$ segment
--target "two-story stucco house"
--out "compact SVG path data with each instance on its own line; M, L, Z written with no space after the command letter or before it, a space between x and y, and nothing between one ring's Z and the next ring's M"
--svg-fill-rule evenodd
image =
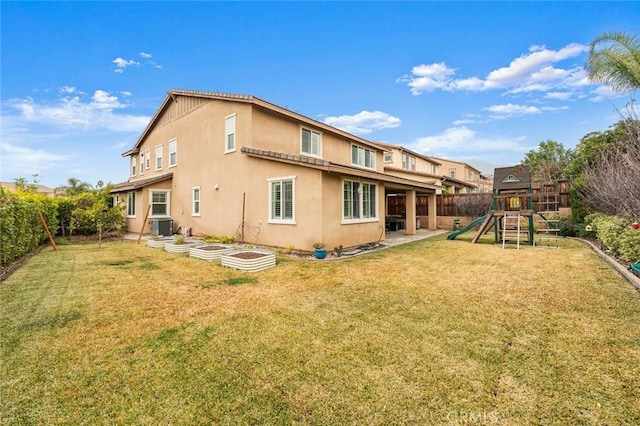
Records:
M112 191L117 199L126 206L126 220L129 231L149 233L151 221L166 218L173 219L173 229L189 227L194 235L221 235L239 237L245 241L265 245L310 250L314 242L324 242L329 248L340 245L349 247L384 239L387 194L402 192L407 200L406 233L415 233L415 201L417 195L426 196L432 212L425 225L432 229L436 227L435 195L440 186L420 180L384 173L383 148L374 143L252 96L180 90L171 90L132 148L123 154L130 161L130 176L127 182L115 185Z
M454 186L449 187L449 193L468 193L483 192L481 193L491 192L493 183L491 178L482 174L482 172L466 163L441 158L431 157L433 160L441 163L440 168L441 174L449 178L453 181L463 182L467 184L462 187Z

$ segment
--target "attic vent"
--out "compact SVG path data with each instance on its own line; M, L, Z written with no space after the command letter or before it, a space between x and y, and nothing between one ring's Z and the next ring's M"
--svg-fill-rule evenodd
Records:
M511 173L510 173L502 180L502 184L503 183L520 182L521 180L515 176Z

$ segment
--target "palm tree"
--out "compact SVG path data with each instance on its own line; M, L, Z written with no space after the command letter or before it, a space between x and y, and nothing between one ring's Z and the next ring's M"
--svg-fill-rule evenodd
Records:
M634 36L628 33L616 32L607 32L596 38L591 44L589 54L585 66L590 79L601 82L612 87L614 91L625 92L632 92L640 88L640 41Z
M92 188L90 184L86 182L80 181L79 179L71 177L67 181L67 185L60 186L54 189L57 194L64 194L70 196L76 195L83 192L89 192Z

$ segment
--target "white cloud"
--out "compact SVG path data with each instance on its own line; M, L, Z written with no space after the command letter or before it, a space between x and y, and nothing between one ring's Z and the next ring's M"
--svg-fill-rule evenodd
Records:
M144 52L140 52L140 56L145 59L150 59L152 56L152 54Z
M539 114L543 111L540 108L533 106L520 105L508 103L508 104L490 106L482 109L491 113L492 113L491 118L498 119L502 119L510 117L528 115L535 114Z
M465 126L459 126L448 128L438 135L422 137L409 144L408 148L426 155L437 155L446 156L453 158L462 154L469 156L475 153L484 153L487 151L500 151L516 153L521 153L526 152L532 148L523 145L525 137L509 138L479 135L474 131Z
M448 66L443 62L413 66L411 74L400 77L397 81L408 84L412 94L417 95L435 90L456 91L510 90L508 93L516 93L536 91L545 91L557 88L583 86L589 83L585 72L580 65L568 68L555 67L556 64L583 54L588 50L588 46L572 43L556 51L548 49L543 46L532 46L527 53L511 61L508 66L499 68L489 72L485 78L475 76L463 78L456 78L456 69Z
M125 69L129 66L139 66L140 64L132 59L131 60L127 60L120 57L118 57L111 62L115 63L117 68L114 71L117 73L123 73Z
M35 149L19 146L4 142L0 142L0 150L2 153L2 166L3 172L8 176L24 176L25 170L29 171L28 175L40 174L44 171L59 168L64 163L70 160L72 156L56 154L42 149Z
M107 129L118 132L134 132L141 131L147 124L149 117L123 114L116 112L127 108L126 104L121 103L118 97L106 91L98 89L89 97L76 90L72 96L62 96L50 101L37 101L32 98L21 98L8 100L2 110L2 122L22 127L43 126L65 131L70 130L84 130Z
M461 126L467 124L471 124L476 123L476 120L470 119L461 119L459 120L455 120L452 124L455 126Z
M589 100L593 102L600 102L618 98L627 97L628 94L621 92L616 92L608 86L600 86L593 90L590 94Z
M363 111L357 114L353 115L329 116L324 118L325 123L350 133L359 134L368 134L374 131L389 128L395 128L401 125L401 119L380 111Z

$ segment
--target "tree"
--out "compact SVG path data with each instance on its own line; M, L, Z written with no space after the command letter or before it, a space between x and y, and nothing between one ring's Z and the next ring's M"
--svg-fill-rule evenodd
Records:
M63 194L68 196L72 196L77 195L81 193L90 191L92 188L90 184L86 182L81 181L78 179L72 177L67 180L67 185L60 186L55 189L56 194Z
M539 186L546 183L552 183L557 180L562 178L567 177L567 170L574 156L574 152L570 149L565 149L562 144L552 140L548 140L540 143L538 149L529 151L524 157L523 164L529 166L531 171L532 185Z
M631 34L619 32L607 32L596 38L591 44L589 54L585 66L591 80L602 82L618 92L632 92L640 88L640 41Z

